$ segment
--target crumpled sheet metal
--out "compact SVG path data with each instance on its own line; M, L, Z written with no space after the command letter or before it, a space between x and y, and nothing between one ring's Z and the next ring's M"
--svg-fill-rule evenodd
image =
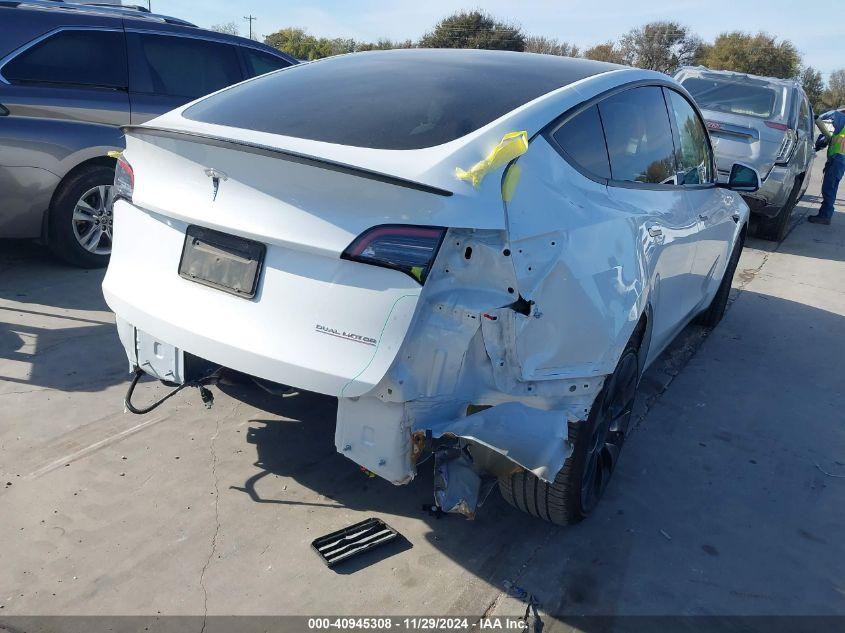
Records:
M459 449L448 449L435 451L434 496L436 505L444 512L461 514L468 518L474 518L476 510L479 504L479 496L481 488L481 478L474 470L470 461Z
M542 480L551 483L573 450L568 441L568 424L571 414L562 410L543 410L532 408L518 402L507 402L463 418L427 423L426 427L435 438L449 434L479 443L507 458L516 464L530 471Z
M526 152L528 148L528 136L526 131L518 131L505 134L499 144L483 159L466 171L460 168L456 168L455 173L458 179L470 182L474 187L478 187L489 172L502 166Z

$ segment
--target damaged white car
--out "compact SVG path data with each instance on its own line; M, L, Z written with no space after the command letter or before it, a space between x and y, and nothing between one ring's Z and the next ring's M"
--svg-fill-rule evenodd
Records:
M399 50L348 55L293 67L230 87L138 127L129 127L115 182L113 253L103 288L133 369L176 385L206 385L228 368L271 382L338 397L336 449L395 485L409 482L423 457L434 454L436 505L472 517L488 483L497 481L504 497L519 509L557 524L576 522L592 512L617 464L642 371L692 318L714 326L722 316L746 231L748 208L736 191L753 191L760 183L755 170L736 164L729 184L717 185L711 143L697 108L683 88L663 74L584 60L530 54L468 50Z

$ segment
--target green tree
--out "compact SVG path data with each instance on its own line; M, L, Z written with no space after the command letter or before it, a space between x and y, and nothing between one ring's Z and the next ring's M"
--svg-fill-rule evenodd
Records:
M826 110L845 106L845 69L840 69L832 72L828 80L827 88L824 93L822 100L823 108L819 108Z
M785 78L797 77L800 68L801 56L793 43L787 40L778 41L776 37L761 32L756 35L736 31L720 34L712 44L705 47L700 57L700 62L712 69L721 70L729 70L757 75Z
M825 88L824 82L821 73L810 66L806 66L802 71L800 75L800 79L804 90L814 111L819 112L822 107L822 100Z
M625 59L622 53L614 42L609 41L605 43L592 46L584 52L584 57L588 59L619 64L625 64Z
M336 55L371 50L383 50L397 48L410 48L414 45L410 40L397 42L386 39L380 39L376 43L358 42L351 38L334 38L316 37L307 33L303 28L287 27L265 37L265 43L302 60L313 60Z
M376 50L385 50L409 48L413 48L414 44L411 40L399 41L394 41L386 38L382 38L373 43L363 42L356 44L356 52Z
M525 46L524 51L527 52L572 57L579 57L580 53L579 47L573 44L563 41L559 41L555 38L548 38L544 36L530 36L525 39Z
M672 74L681 66L692 64L699 56L702 46L701 39L686 27L678 23L670 21L657 21L631 30L620 39L619 48L625 63L632 66Z
M319 46L325 53L322 57L334 56L335 55L351 53L356 51L356 43L354 39L350 38L335 38L333 39L319 38Z
M213 31L237 36L239 33L239 26L234 21L230 21L230 22L212 25L209 29Z
M457 12L439 21L433 30L423 35L419 42L419 47L436 48L466 48L523 51L525 47L525 36L519 26L499 21L480 10Z
M268 45L272 46L298 59L306 60L310 60L325 56L318 49L319 41L313 36L308 34L304 29L293 27L287 27L266 36L264 42Z

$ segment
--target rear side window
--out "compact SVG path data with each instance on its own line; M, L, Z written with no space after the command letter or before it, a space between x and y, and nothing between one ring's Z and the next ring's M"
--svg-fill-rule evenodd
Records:
M197 98L243 80L236 48L231 45L191 38L165 35L131 33L127 35L129 41L131 88L132 92L182 97L190 99Z
M591 106L570 119L553 134L554 138L570 159L583 169L591 174L604 179L610 179L611 175L603 129L597 106Z
M692 105L680 94L667 88L666 92L677 128L678 138L676 153L676 160L683 184L704 184L713 182L713 170L711 154L707 133Z
M87 30L69 30L58 32L24 51L2 68L2 74L9 82L26 82L76 85L115 88L125 88L127 84L127 74L124 36L122 32Z
M600 102L598 106L604 129L613 180L646 183L675 184L675 174L674 147L668 114L661 87L641 87L628 90L611 96Z
M812 134L813 128L813 121L811 115L811 110L806 97L801 96L801 102L798 126L803 128Z
M248 77L253 77L277 70L283 68L288 67L290 63L281 58L266 52L244 47L241 48L246 64Z

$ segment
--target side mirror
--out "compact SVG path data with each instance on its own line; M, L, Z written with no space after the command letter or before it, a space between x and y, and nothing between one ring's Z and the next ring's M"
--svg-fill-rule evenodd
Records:
M759 175L755 169L747 165L740 163L735 163L732 167L728 183L720 183L721 187L740 192L756 192L760 187L760 179Z

